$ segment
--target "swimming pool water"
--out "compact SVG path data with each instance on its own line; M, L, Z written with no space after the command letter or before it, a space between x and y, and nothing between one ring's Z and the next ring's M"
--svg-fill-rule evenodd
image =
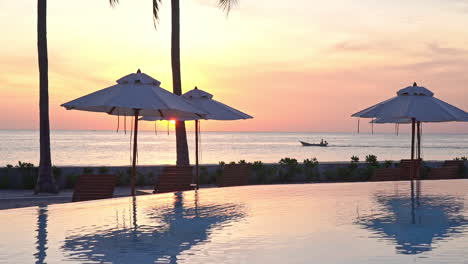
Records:
M466 205L468 181L463 180L445 181L424 181L412 199L408 182L271 185L203 189L174 194L163 194L26 208L0 211L0 263L240 263L458 263L468 263L468 216Z

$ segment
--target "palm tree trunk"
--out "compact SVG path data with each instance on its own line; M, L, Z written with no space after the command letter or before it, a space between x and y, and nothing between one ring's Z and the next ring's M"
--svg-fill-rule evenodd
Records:
M171 0L172 20L171 48L172 75L173 79L173 92L178 95L182 95L181 78L180 48L180 11L179 0ZM176 164L179 166L189 166L189 157L185 124L184 122L178 121L176 123L176 139L177 159Z
M47 15L47 0L38 0L38 14L37 29L38 37L37 44L38 48L39 82L39 95L40 97L39 101L40 113L40 156L38 180L35 189L35 193L44 192L50 192L55 193L58 191L53 177L52 176L52 170L50 148L50 136L49 113L48 82L48 65L47 42L47 25L46 21Z

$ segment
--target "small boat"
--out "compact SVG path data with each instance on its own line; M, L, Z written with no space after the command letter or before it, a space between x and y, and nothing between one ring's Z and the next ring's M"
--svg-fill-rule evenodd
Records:
M328 144L328 142L322 143L309 143L301 141L299 141L302 145L303 146L311 146L326 147Z

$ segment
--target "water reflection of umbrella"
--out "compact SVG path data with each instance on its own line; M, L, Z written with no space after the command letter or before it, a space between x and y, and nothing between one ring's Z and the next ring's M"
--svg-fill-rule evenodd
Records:
M173 206L164 208L158 207L136 211L138 207L137 200L133 199L131 225L99 230L89 234L72 235L66 238L63 249L67 251L72 259L84 261L128 263L177 263L177 257L182 252L189 249L195 245L207 241L210 230L224 226L243 217L242 209L239 205L231 204L216 204L204 206L196 206L196 195L194 206L183 202L184 195L193 193L175 193ZM137 216L144 217L152 223L151 225L145 224L136 224L141 222L141 218L137 223Z
M66 103L61 105L68 110L79 110L95 112L103 112L111 115L126 116L134 116L134 129L133 150L132 173L131 181L132 191L132 195L135 195L136 162L138 122L138 117L141 115L147 116L166 117L174 115L201 116L204 114L202 110L197 109L178 96L160 87L160 82L138 70L138 72L130 74L118 80L116 85L95 92Z
M213 95L195 87L194 89L189 91L182 95L182 96L195 107L203 110L206 114L203 119L228 121L230 120L251 119L253 117L218 101L213 99ZM199 158L198 160L199 153L198 140L200 131L199 126L199 119L201 119L197 117L180 115L174 119L182 121L195 120L195 148L196 156L195 154L196 164L196 184L197 190L199 185ZM140 120L152 121L161 120L156 117L145 116Z
M459 234L468 228L468 222L463 216L464 204L457 196L425 196L421 197L418 205L415 205L413 200L408 197L395 195L385 195L381 194L376 196L376 200L381 206L382 212L359 217L357 223L364 228L373 231L373 233L396 244L397 253L404 254L417 254L432 250L434 241L441 241L450 239Z

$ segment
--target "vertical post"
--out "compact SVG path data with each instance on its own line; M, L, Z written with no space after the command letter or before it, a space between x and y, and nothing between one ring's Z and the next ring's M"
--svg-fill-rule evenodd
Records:
M410 174L411 193L412 207L414 204L414 167L415 169L414 162L414 157L415 133L415 128L416 122L415 118L412 118L411 140L411 155Z
M420 159L421 157L421 122L419 121L417 121L417 159Z
M196 169L196 190L200 189L199 188L199 147L198 145L199 141L198 137L199 129L199 120L195 120L195 141L196 141L195 145L195 149Z
M420 177L420 170L421 152L421 122L419 121L417 121L417 166L419 167L415 167L415 170L414 174L416 179L416 199L418 206L419 204L420 190L421 186Z
M357 134L360 134L360 119L358 119L358 123Z
M416 123L415 118L412 118L412 122L411 135L411 160L414 160L415 144L415 125Z
M135 109L135 114L134 129L134 133L133 152L132 171L131 176L131 195L134 196L135 196L136 175L136 168L137 148L137 139L138 127L138 123L139 109Z

